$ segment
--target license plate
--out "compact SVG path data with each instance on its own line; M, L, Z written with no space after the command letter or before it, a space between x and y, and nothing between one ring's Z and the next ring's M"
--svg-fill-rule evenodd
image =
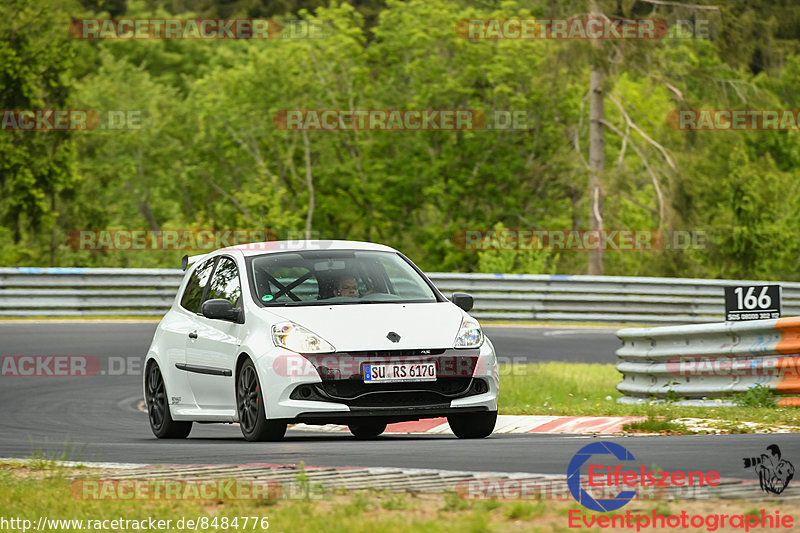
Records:
M391 363L389 364L365 364L363 368L364 383L412 382L431 381L436 381L436 363Z

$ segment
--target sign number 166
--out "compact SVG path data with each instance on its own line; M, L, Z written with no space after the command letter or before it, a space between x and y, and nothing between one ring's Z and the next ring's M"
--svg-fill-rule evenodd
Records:
M734 288L734 292L737 298L737 307L740 309L746 309L750 310L755 308L766 309L770 308L772 300L768 293L768 287L766 286L760 287L761 291L757 298L755 295L755 291L756 287L747 287L747 292L743 295L743 287Z

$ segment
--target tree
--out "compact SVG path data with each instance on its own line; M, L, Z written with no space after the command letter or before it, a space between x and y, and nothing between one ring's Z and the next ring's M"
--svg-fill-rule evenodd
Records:
M30 239L30 246L20 246L19 258L31 259L28 248L49 248L49 262L54 265L54 228L58 221L61 197L74 188L78 178L75 172L75 149L69 133L61 131L48 132L16 131L0 131L0 221L7 228L14 243L19 245L25 239ZM61 2L45 2L33 3L22 0L11 0L0 5L0 108L7 110L66 109L71 83L70 73L75 53L68 30L69 6Z

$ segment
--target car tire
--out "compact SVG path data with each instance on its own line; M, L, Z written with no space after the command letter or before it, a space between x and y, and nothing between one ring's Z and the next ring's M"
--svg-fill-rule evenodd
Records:
M350 431L357 439L371 439L375 438L384 432L387 426L387 423L373 422L360 422L347 425Z
M471 439L484 438L490 435L493 431L496 423L497 415L497 410L477 413L459 414L449 415L447 418L450 428L457 437Z
M147 368L145 392L145 398L151 430L158 439L182 439L188 436L192 428L192 421L174 421L171 416L167 399L167 395L163 376L157 363L153 360Z
M237 373L236 386L236 402L240 428L245 439L249 441L279 441L284 437L287 427L286 423L267 419L260 385L254 364L250 359L246 359L242 364Z

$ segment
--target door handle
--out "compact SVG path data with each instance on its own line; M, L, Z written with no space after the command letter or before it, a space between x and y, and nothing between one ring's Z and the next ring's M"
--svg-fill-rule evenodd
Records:
M188 337L191 339L197 339L198 337L197 332L195 331L188 333Z

